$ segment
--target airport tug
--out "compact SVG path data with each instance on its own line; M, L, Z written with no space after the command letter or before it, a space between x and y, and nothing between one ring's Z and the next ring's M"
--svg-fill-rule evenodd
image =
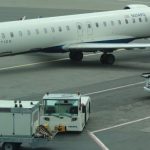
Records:
M142 73L144 74L140 75L146 79L145 82L144 90L150 92L150 73Z
M51 128L51 130L57 130L60 132L74 131L81 132L85 126L89 118L91 110L91 100L89 96L85 96L80 94L81 93L75 94L50 94L48 93L44 95L42 105L43 105L44 113L45 114L41 115L41 123L47 122L47 123Z

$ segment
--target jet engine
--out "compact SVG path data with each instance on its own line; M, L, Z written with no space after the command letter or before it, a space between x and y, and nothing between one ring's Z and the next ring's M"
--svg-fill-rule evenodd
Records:
M133 9L144 8L148 8L148 6L147 5L139 4L130 4L132 5L128 5L123 8L126 9Z

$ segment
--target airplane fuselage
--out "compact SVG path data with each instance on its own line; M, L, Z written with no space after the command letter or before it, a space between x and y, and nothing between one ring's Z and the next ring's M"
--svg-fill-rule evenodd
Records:
M19 53L29 51L45 50L48 52L65 52L70 50L63 49L64 46L76 43L128 43L136 39L150 37L150 7L146 7L142 8L111 11L73 15L56 17L42 18L26 20L22 20L9 22L0 22L0 54L7 53Z

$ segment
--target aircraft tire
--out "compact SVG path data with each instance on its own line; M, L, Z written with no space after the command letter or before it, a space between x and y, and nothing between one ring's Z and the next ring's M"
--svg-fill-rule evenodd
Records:
M115 56L112 54L108 54L107 57L107 64L109 65L113 65L115 61Z
M106 64L107 54L102 54L100 58L100 62L103 64Z
M112 54L103 54L100 59L100 61L102 64L113 65L115 61L115 56Z

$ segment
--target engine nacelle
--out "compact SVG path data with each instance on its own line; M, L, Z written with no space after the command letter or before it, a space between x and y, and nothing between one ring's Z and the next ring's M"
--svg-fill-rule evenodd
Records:
M132 5L128 5L123 8L126 9L131 9L144 8L148 8L149 6L141 4L130 4Z

